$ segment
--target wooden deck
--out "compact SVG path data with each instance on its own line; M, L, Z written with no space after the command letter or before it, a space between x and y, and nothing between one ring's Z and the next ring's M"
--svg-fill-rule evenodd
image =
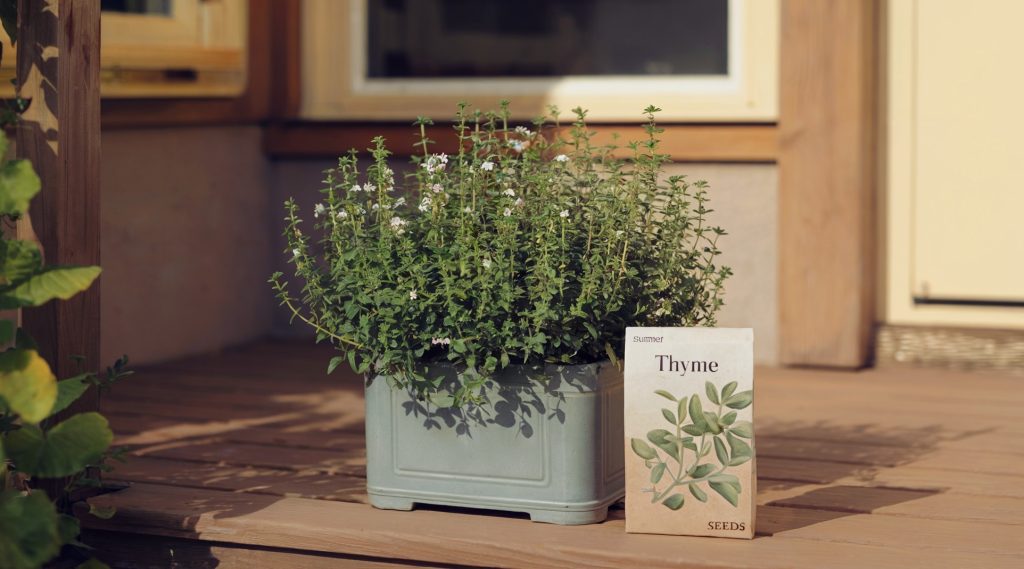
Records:
M107 522L84 514L89 540L114 567L392 567L396 566L605 567L929 567L1024 567L1024 376L890 368L856 373L762 369L757 372L758 537L752 541L625 534L622 510L614 510L609 521L595 526L563 527L532 523L523 517L435 508L406 512L378 511L367 505L364 493L363 406L360 380L343 374L323 375L329 352L320 347L282 343L263 343L245 348L146 369L118 388L102 403L122 444L133 447L133 457L106 478L130 482L129 489L92 499L96 505L117 506L117 514Z

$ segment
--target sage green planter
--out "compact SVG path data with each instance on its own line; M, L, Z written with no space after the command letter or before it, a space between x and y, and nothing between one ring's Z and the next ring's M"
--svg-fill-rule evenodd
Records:
M526 512L533 521L570 525L602 522L606 518L608 506L624 496L623 407L622 372L609 362L571 366L511 366L486 385L484 405L441 409L393 386L381 375L366 382L367 488L371 505L381 509L411 510L417 503ZM431 372L456 381L453 367L431 367Z

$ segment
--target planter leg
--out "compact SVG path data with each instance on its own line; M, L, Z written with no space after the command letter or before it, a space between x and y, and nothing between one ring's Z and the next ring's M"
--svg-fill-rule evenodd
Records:
M560 525L581 525L599 523L603 521L607 518L608 511L607 507L597 509L588 511L567 511L545 510L532 510L528 512L530 516L531 521L535 522L548 523Z
M408 498L388 496L384 496L369 494L369 501L372 506L379 509L395 510L408 511L412 510L414 506L414 502Z

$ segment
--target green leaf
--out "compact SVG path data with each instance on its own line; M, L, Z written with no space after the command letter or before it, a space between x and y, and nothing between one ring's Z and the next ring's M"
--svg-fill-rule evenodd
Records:
M57 395L56 400L48 416L53 416L65 409L84 394L90 386L87 379L91 374L85 373L74 377L63 380L57 382Z
M742 409L748 407L752 402L752 391L744 391L733 395L726 400L724 404L728 407L734 409Z
M714 439L714 444L717 458L722 465L729 463L729 456L724 442L720 438L716 437Z
M678 461L679 459L678 444L669 440L669 437L674 438L669 432L663 429L656 429L649 432L647 435L648 440Z
M663 416L670 424L675 425L677 424L676 418L673 412L669 409L663 408L662 413Z
M729 461L728 466L737 466L742 464L748 461L753 457L750 456L738 456Z
M724 498L731 504L734 506L738 506L738 501L739 491L731 485L726 483L714 481L709 481L709 486L716 492Z
M466 352L467 348L464 340L460 339L456 339L451 342L452 349L456 352L461 354Z
M77 540L81 532L80 523L74 516L65 514L58 514L58 532L61 545L68 545L85 546Z
M704 440L700 451L699 456L703 457L709 453L711 448L711 440Z
M702 428L692 424L682 427L682 430L688 434L694 436L700 436L705 434L705 430Z
M717 390L715 386L712 382L706 380L705 389L706 393L709 400L716 405L720 403L718 396Z
M723 387L722 392L722 400L727 400L734 392L738 385L738 382L734 381L728 383Z
M8 490L0 493L0 567L7 569L34 569L43 565L57 554L60 547L57 514L53 505L45 493L38 490L26 495L14 490Z
M657 457L656 453L647 443L640 439L632 438L631 441L631 447L635 454L646 460L650 460Z
M683 398L679 400L677 407L677 418L679 423L683 423L686 419L688 414L687 409L687 397L683 397Z
M651 471L650 479L651 483L658 483L664 475L667 466L663 461L654 466Z
M707 431L713 434L717 434L721 433L722 429L719 423L719 418L717 414L712 412L704 412L704 421L707 426Z
M752 448L745 442L731 433L727 433L726 437L730 447L731 454L733 457L748 456L752 456Z
M708 497L706 493L696 484L689 484L689 489L692 495L700 501L702 502L706 502Z
M57 397L57 381L47 362L32 350L13 349L0 354L0 398L4 399L11 410L27 422L36 423L49 416Z
M25 213L28 209L31 199L39 192L41 185L39 177L35 172L29 160L20 159L9 161L0 168L0 213L12 215Z
M21 281L38 272L42 269L42 256L37 246L29 241L0 241L0 274L6 283L15 283Z
M677 400L675 396L668 392L663 390L656 390L654 393L672 401L676 401Z
M693 425L704 431L708 430L706 421L705 423L704 415L700 399L697 395L693 395L690 399L689 406L689 414Z
M679 510L684 504L685 500L684 495L677 493L670 496L661 503L672 510Z
M729 432L736 436L748 439L753 438L753 425L748 421L738 421L730 425Z
M18 283L11 285L0 290L0 309L10 309L42 305L51 300L56 299L65 300L88 288L101 272L100 268L96 266L86 266L82 267L48 267L40 272Z
M117 508L112 506L97 506L90 503L89 506L89 514L100 519L107 520L112 518L117 513Z
M0 20L5 31L8 35L12 46L17 44L18 31L17 22L17 9L18 3L14 0L6 0L0 3ZM0 157L5 156L8 144L6 136L0 133L0 147L4 151L0 152Z
M7 436L6 451L19 470L36 477L49 478L68 476L79 472L89 465L96 463L111 444L113 436L106 419L98 413L90 412L76 415L58 424L45 433L34 425L25 425Z
M10 343L15 337L15 330L14 321L4 319L0 321L0 346L4 346Z
M710 474L715 470L715 466L711 464L701 464L691 468L690 475L694 478L701 478L706 476Z
M331 358L328 365L327 370L327 374L331 374L339 365L345 362L345 356L336 356Z

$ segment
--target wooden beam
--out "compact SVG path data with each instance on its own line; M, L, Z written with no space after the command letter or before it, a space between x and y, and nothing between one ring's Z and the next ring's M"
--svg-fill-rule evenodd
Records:
M31 101L19 125L17 135L17 155L31 161L42 182L42 190L30 207L31 226L40 241L46 263L53 265L94 265L100 262L100 148L99 73L100 10L98 1L68 0L20 0L17 72L20 96ZM67 301L55 301L38 308L24 310L22 326L38 341L41 352L59 378L69 377L83 371L100 369L100 300L98 283ZM79 399L67 413L98 409L98 397L93 389L92 394Z
M780 178L780 329L781 359L784 364L856 368L868 364L875 309L875 237L877 231L875 209L877 30L878 0L785 0L782 4L782 20L779 172Z
M300 112L302 83L301 72L302 61L301 46L301 30L302 2L291 1L285 2L278 1L271 3L272 40L273 44L271 67L273 76L270 113L273 118L279 120L297 118Z
M333 158L345 153L351 148L364 149L370 146L373 137L380 135L386 137L391 151L400 156L422 151L413 146L420 136L415 128L407 124L385 123L348 123L292 122L268 126L264 133L264 148L269 155L279 158ZM675 161L703 162L774 162L777 155L776 126L771 124L676 124L663 126L662 151L668 153ZM595 142L599 144L611 141L611 133L616 132L621 135L619 144L632 140L641 140L646 136L639 125L600 124L591 126L598 133ZM439 124L427 130L429 138L438 142L433 148L438 152L454 152L457 148L457 140L450 126Z
M243 124L259 123L269 116L271 105L271 92L277 82L284 79L276 76L272 68L279 42L277 38L282 24L275 19L275 13L297 8L297 1L250 0L248 9L247 70L247 88L241 97L205 98L108 99L102 101L102 129Z

